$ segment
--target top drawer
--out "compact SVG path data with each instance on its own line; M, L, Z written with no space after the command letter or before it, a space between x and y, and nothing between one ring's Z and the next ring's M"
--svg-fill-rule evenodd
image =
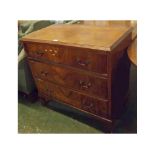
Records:
M67 46L53 45L42 43L25 43L24 46L26 50L29 57L36 58L43 60L53 61L53 62L62 64L69 65L73 67L90 71L102 74L107 74L107 58L106 54L101 54L91 50L82 48L69 47Z

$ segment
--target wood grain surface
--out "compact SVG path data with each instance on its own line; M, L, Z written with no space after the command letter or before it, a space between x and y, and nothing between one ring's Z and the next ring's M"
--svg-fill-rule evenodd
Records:
M100 116L104 117L108 117L108 101L105 101L99 100L95 98L89 97L85 95L80 94L74 91L67 88L62 87L50 82L44 81L40 79L35 79L40 95L40 97L45 96L41 94L43 94L48 95L51 100L54 99L65 102L65 103L75 107L83 110L94 114Z
M60 67L56 65L49 65L45 63L42 63L34 61L29 61L33 75L35 78L39 78L44 80L47 81L53 82L62 86L64 86L82 92L86 94L89 94L93 96L99 97L103 99L108 99L108 93L107 95L108 90L107 83L107 79L101 78L97 78L92 75L88 75L83 73L78 72L73 69L67 69L64 67Z
M39 43L27 43L24 45L26 50L29 57L33 58L37 58L41 60L46 60L58 63L64 64L78 68L90 71L96 72L102 74L107 74L107 56L105 52L97 51L99 50L94 50L79 48L54 45Z
M46 43L64 45L68 45L76 47L80 47L94 49L98 49L106 51L110 51L118 45L132 30L132 28L130 27L119 27L119 28L114 26L104 27L100 26L88 25L78 25L74 24L76 25L53 25L46 28L44 28L39 31L32 32L21 39L23 41L43 42Z

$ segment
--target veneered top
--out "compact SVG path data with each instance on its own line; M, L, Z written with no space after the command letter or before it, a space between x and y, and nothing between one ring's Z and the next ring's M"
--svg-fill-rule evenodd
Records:
M83 47L93 49L97 49L106 51L110 51L119 44L119 42L123 40L128 35L132 32L132 28L130 27L113 27L115 26L106 27L90 25L63 25L59 24L61 25L53 25L31 33L25 36L20 40L25 41L29 41L47 43L54 44L67 45L79 47Z

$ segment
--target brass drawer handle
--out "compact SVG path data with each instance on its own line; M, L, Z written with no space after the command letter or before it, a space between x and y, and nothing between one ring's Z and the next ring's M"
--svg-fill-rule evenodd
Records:
M83 105L86 110L92 110L92 109L94 106L94 104L92 103L85 102L84 105Z
M46 71L41 71L41 73L43 76L47 76L48 74L48 72Z
M52 56L56 56L58 53L58 51L54 49L55 50L51 49L50 48L49 53L50 51Z
M79 83L81 87L87 89L92 86L91 82L86 82L82 80L80 80Z
M85 61L85 62L81 60L78 58L76 59L78 60L76 60L78 64L78 65L83 66L89 66L87 65L91 62L88 61Z
M40 51L36 51L37 55L42 56L44 55L44 52Z

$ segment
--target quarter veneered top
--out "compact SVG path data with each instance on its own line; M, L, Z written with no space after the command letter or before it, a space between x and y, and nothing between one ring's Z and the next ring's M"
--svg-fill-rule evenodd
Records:
M27 35L20 40L25 41L29 41L46 43L63 45L67 45L79 47L83 47L93 49L97 49L106 51L110 51L115 47L126 37L131 33L132 29L131 27L104 27L100 26L84 25L52 25L50 26L42 29L31 33Z

